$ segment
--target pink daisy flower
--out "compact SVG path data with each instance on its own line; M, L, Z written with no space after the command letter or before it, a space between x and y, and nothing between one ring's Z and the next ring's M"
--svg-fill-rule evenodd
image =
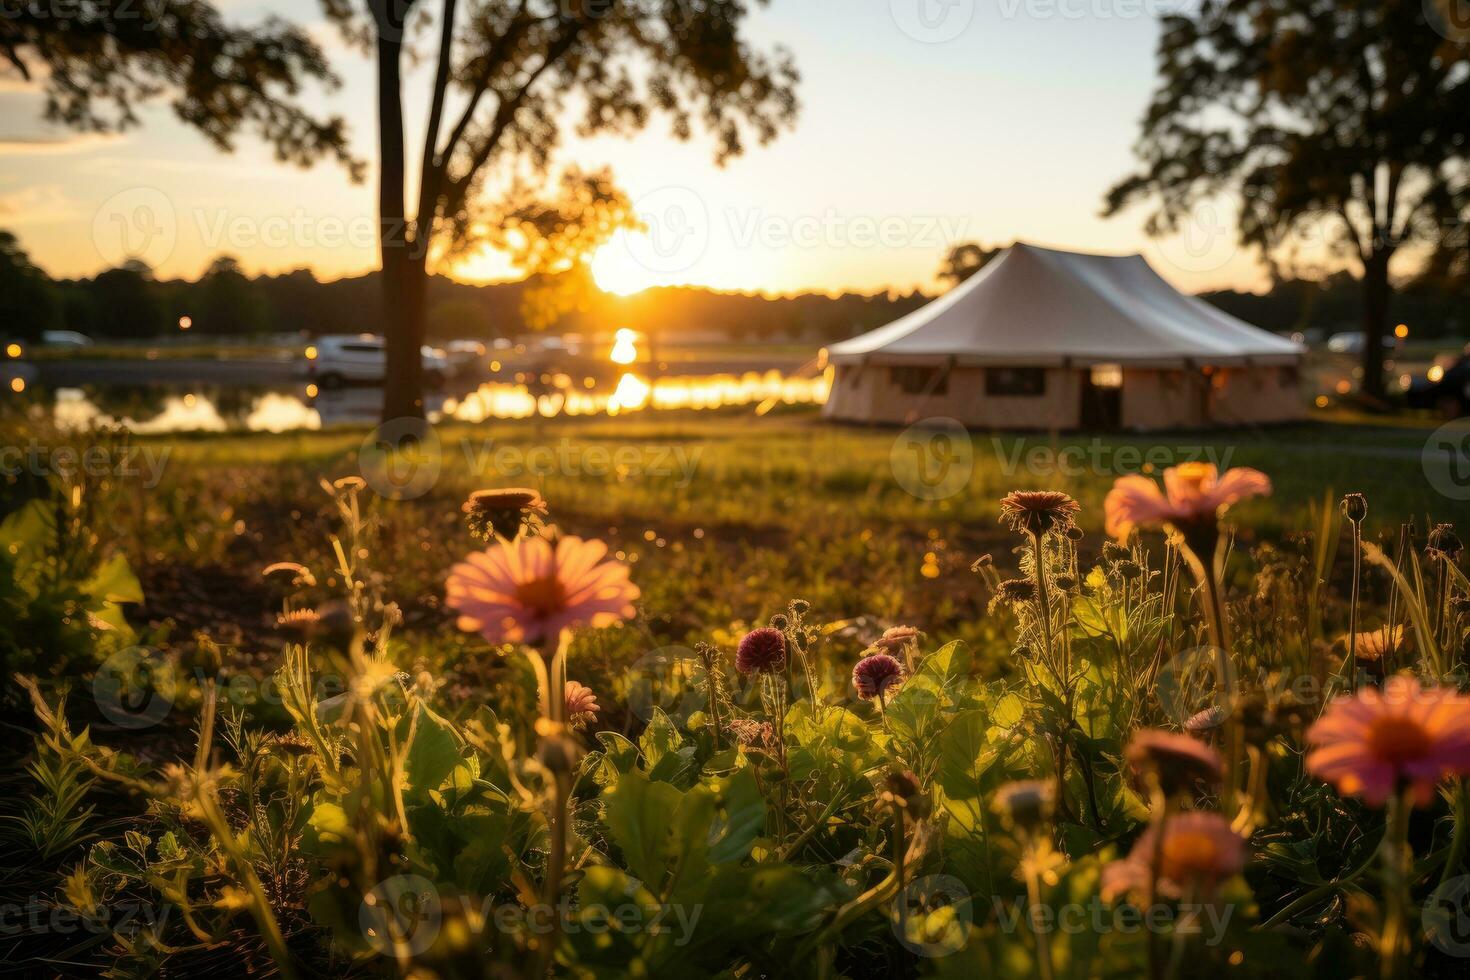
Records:
M457 624L461 630L480 633L491 643L533 643L557 637L561 630L580 625L604 627L634 616L639 590L629 579L629 566L618 560L604 560L608 550L604 542L565 536L553 543L542 537L523 538L474 553L453 567L447 583L447 605L459 613Z
M1164 490L1151 479L1137 475L1124 476L1117 480L1104 501L1106 531L1110 535L1124 541L1134 527L1168 525L1178 528L1201 521L1213 521L1230 506L1249 497L1269 495L1272 491L1271 481L1265 474L1250 468L1234 468L1220 475L1214 464L1191 462L1167 469L1163 474Z
M564 687L565 716L569 727L580 729L595 721L600 711L600 706L593 691L576 680L567 680Z
M862 659L855 665L852 675L852 682L859 697L865 700L884 699L889 689L902 683L904 673L902 665L897 659L886 653L878 653Z
M1470 699L1444 688L1423 689L1417 680L1407 677L1390 677L1383 690L1368 687L1353 697L1338 697L1307 733L1308 742L1319 747L1306 758L1308 772L1334 785L1343 795L1358 796L1371 805L1380 806L1399 788L1412 788L1417 804L1429 803L1440 780L1450 775L1470 773Z
M1162 844L1158 846L1158 827L1152 824L1140 835L1127 857L1110 863L1103 869L1101 887L1103 899L1110 900L1122 894L1134 893L1149 901L1149 887L1153 877L1153 861L1158 860L1157 889L1160 895L1177 898L1187 894L1210 896L1219 884L1241 872L1245 859L1244 840L1231 829L1230 822L1218 813L1188 810L1170 817L1164 822Z

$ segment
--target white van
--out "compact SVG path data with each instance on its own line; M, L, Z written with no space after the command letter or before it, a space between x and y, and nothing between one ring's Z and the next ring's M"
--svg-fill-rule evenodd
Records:
M382 337L369 334L356 335L329 335L318 338L304 349L305 376L325 389L339 388L347 384L380 384L385 380L386 370L385 344ZM421 348L425 378L435 383L443 379L447 371L447 359L443 353L425 345Z

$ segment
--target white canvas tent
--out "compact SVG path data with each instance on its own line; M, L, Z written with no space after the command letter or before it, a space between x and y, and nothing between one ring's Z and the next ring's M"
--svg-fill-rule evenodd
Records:
M981 272L909 316L829 348L836 375L825 413L830 418L870 422L906 423L927 417L950 417L977 427L1052 429L1101 428L1155 429L1266 423L1298 419L1303 412L1298 379L1302 347L1240 320L1171 287L1139 256L1100 256L1016 244L991 261Z

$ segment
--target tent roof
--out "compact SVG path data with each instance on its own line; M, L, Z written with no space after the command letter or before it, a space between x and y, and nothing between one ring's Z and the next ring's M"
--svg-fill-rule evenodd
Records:
M1076 253L1017 243L965 282L911 314L885 326L829 348L834 363L922 364L953 361L960 364L1056 365L1121 364L1168 367L1199 365L1292 364L1304 353L1301 346L1249 324L1173 288L1155 272L1141 255L1111 256Z

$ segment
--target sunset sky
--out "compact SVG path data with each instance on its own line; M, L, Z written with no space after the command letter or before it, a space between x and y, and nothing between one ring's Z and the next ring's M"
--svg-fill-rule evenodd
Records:
M637 138L569 142L561 161L590 167L608 164L663 239L619 241L598 258L598 281L620 291L666 282L771 292L932 288L942 253L955 241L1009 242L1014 239L1097 252L1143 252L1167 279L1191 291L1222 286L1261 288L1265 277L1253 256L1234 247L1230 203L1201 210L1191 236L1153 242L1143 234L1141 209L1107 221L1098 216L1104 191L1134 165L1130 149L1152 88L1159 4L1130 0L778 0L754 14L750 33L762 47L781 42L793 51L802 72L798 129L717 169L708 138L678 144L661 118ZM163 277L196 277L217 253L235 254L249 272L279 272L306 265L328 280L375 266L372 184L352 185L340 169L324 164L305 172L275 163L264 146L243 138L235 155L219 154L158 104L145 112L145 125L119 138L77 137L39 124L40 96L18 84L0 82L0 227L15 231L36 262L55 276L87 276L120 260L115 214L158 214L144 257ZM346 48L304 0L221 3L232 18L251 20L271 11L300 21L305 10L345 84L338 93L312 95L314 103L348 117L360 155L373 158L373 67L367 58ZM493 279L514 275L497 256L484 256L457 270L463 278ZM406 103L411 122L422 120L428 96L422 71Z

